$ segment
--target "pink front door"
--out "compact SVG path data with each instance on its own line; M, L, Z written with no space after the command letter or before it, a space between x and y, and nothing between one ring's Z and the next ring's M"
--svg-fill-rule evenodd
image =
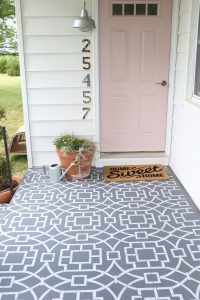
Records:
M148 1L123 1L99 0L99 7L100 29L100 117L101 139L101 152L156 151L165 151L167 109L168 87L171 25L172 0Z

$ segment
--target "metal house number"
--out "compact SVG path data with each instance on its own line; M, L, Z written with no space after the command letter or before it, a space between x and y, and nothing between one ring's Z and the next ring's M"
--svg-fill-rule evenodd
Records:
M91 53L90 47L91 45L91 41L88 39L83 39L82 42L84 45L84 47L82 49L82 53L84 53L84 55L82 59L82 66L83 70L91 70L91 58L89 54L90 53ZM83 103L86 104L91 104L92 100L91 93L91 91L85 90L83 90ZM82 83L86 84L87 87L91 87L91 81L90 74L87 74L82 81ZM91 107L85 106L83 108L83 119L86 119L88 115L91 110Z

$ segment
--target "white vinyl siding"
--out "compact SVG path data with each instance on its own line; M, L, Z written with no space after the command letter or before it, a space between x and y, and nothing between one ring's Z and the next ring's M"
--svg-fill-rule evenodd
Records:
M82 57L80 53L76 53L64 54L66 53L58 54L59 53L53 54L47 54L43 53L45 54L28 54L25 56L27 68L27 71L75 71L79 71L80 70L80 66L82 63Z
M199 100L200 98L200 20L199 18L198 25L198 35L196 39L196 45L195 43L196 49L196 56L195 73L194 90L194 96L197 96Z
M55 35L58 36L75 35L80 36L80 32L79 30L72 28L73 22L75 17L60 17L56 16L58 17L24 17L24 35L26 36L30 35L35 36L51 36ZM82 35L84 36L88 34L82 32L81 35ZM76 15L80 15L80 8L78 14Z
M53 87L49 93L49 88L39 88L29 89L29 96L28 94L29 100L29 104L32 105L46 105L50 104L57 105L61 104L70 105L82 104L82 100L83 88L79 88L75 87L76 88L64 88L66 87L61 88L57 88ZM55 100L56 98L56 102L55 104Z
M21 0L23 8L23 13L24 17L50 17L54 16L61 17L61 16L66 17L77 16L80 14L80 10L83 6L83 1L81 0L28 0ZM91 12L91 1L89 0L85 0L88 11Z
M199 179L200 159L200 141L199 137L200 127L200 109L191 104L186 101L186 87L188 83L188 80L191 80L191 75L188 79L188 71L191 66L191 57L189 52L191 36L190 37L192 23L194 20L195 10L193 6L194 2L186 0L180 0L179 24L178 37L177 58L176 69L174 107L172 142L171 157L170 165L178 177L190 194L197 205L200 207Z
M26 54L53 54L60 53L58 54L67 53L73 53L71 54L81 53L82 41L82 39L80 39L80 35L76 36L45 36L45 39L42 39L41 36L24 36L24 42ZM85 38L89 37L88 35L84 35Z
M35 106L31 106L30 115L30 121L58 121L56 120L63 121L67 120L69 121L78 120L76 119L81 120L83 115L82 110L82 105L48 105L48 114L46 110L46 105L39 105L41 106L33 105ZM93 113L89 114L87 120L91 120L91 116L92 114Z
M74 70L68 71L44 71L40 70L42 71L37 71L27 72L27 87L30 88L50 88L48 89L57 88L78 88L83 87L84 89L84 83L83 85L82 81L88 72L82 71L81 70L77 71L72 71Z
M35 137L43 137L45 138L51 136L55 137L59 135L63 130L78 135L88 136L88 133L92 132L93 125L93 121L88 120L84 122L80 121L75 120L77 121L53 121L55 122L49 121L39 121L31 122L31 127L30 125L31 131L31 135Z
M82 69L82 49L83 47L82 38L89 38L92 42L92 33L82 33L77 29L72 28L74 18L80 15L83 4L83 0L21 0L22 27L27 90L31 146L32 150L33 166L38 166L51 163L56 162L57 158L52 140L63 132L68 132L88 137L93 136L93 117L92 104L86 106L92 108L86 120L83 120L83 90L89 90L82 81L89 72L91 77L91 83L93 76L93 70L87 71ZM87 8L91 16L91 0L87 0ZM90 60L93 68L92 55L92 45L91 47Z

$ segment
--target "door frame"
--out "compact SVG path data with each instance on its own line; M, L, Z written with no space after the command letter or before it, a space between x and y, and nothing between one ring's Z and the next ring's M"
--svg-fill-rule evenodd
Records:
M169 77L168 103L167 116L166 144L165 152L166 158L167 165L171 154L172 134L173 125L174 103L175 81L175 71L177 52L177 37L179 17L180 0L173 0L172 15L171 38L170 56ZM100 82L99 84L100 76L99 69L100 63L100 59L99 55L100 51L99 44L99 21L98 12L99 0L93 0L92 11L93 18L94 18L97 25L97 29L93 31L93 63L94 67L93 76L93 86L94 102L93 123L94 127L93 132L94 139L97 145L97 149L95 159L95 166L101 166L106 163L104 158L101 162L100 151L100 89ZM115 160L110 159L110 163L113 164ZM136 158L136 163L141 163L139 162ZM145 161L147 157L144 157L144 161Z

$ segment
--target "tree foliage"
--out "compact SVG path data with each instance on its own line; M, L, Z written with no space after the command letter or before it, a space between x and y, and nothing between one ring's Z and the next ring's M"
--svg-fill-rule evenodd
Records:
M6 19L10 19L15 17L15 10L14 1L12 0L0 0L0 19L4 20Z
M17 51L17 38L15 24L15 9L14 0L0 0L0 53L16 53Z

